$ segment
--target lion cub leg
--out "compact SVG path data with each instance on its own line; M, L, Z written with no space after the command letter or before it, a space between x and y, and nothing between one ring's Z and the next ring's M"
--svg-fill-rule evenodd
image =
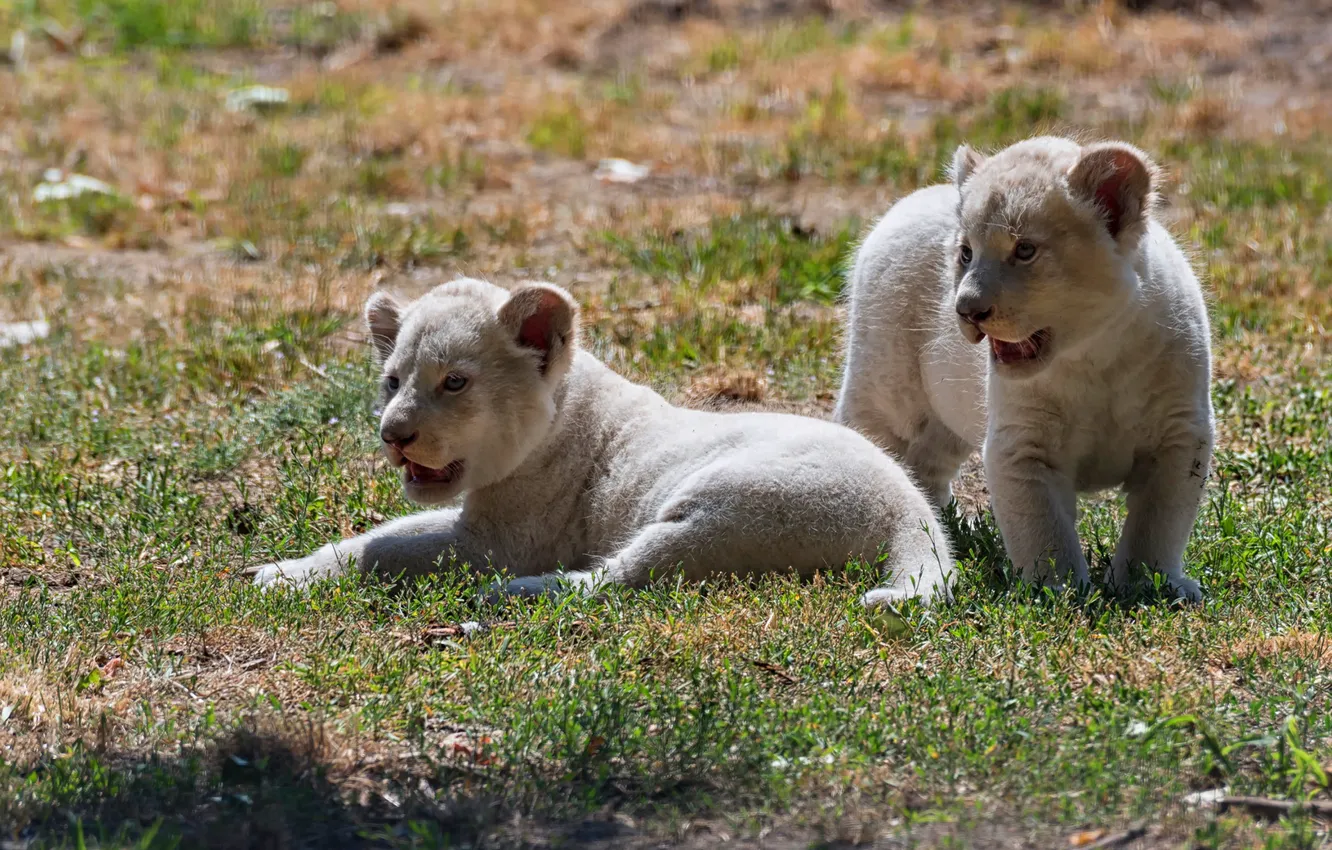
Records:
M675 521L658 521L643 527L628 544L602 563L601 567L586 574L586 578L575 574L574 579L584 584L614 583L633 588L643 588L666 573L679 569L690 581L698 581L726 569L729 560L738 554L734 545L717 545L736 535L734 530L723 527L709 529L692 516Z
M956 477L962 464L972 452L972 447L950 429L938 418L931 416L911 442L902 456L902 462L934 506L942 510L952 499L951 483Z
M364 535L328 544L307 557L266 565L255 571L255 583L261 586L287 585L303 587L317 580L337 577L355 570L374 571L385 577L416 576L436 571L442 563L446 568L453 557L459 563L466 563L479 570L486 565L485 550L467 532L457 508L421 512L394 520Z
M701 578L697 564L713 555L719 565L725 564L725 556L708 545L708 536L701 533L692 520L654 522L640 530L627 545L592 569L552 573L519 578L509 581L503 590L507 595L534 596L567 592L593 593L613 583L637 589L645 588L654 578L660 578L666 571L681 569L691 581Z
M879 385L878 372L871 374L872 364L857 363L855 369L848 367L833 420L860 431L890 455L899 460L935 507L941 510L952 500L951 483L973 449L934 414L916 376L888 390Z
M993 510L1012 563L1026 582L1060 586L1071 580L1078 586L1090 584L1088 566L1082 551L1076 524L1076 491L1072 481L1043 462L1032 458L998 462L987 452L986 475L992 499Z
M1118 588L1126 586L1130 564L1139 563L1161 572L1180 599L1200 602L1202 595L1199 583L1184 574L1183 555L1200 507L1211 456L1211 440L1201 435L1185 444L1168 448L1138 462L1125 485L1128 514L1111 567L1110 582Z

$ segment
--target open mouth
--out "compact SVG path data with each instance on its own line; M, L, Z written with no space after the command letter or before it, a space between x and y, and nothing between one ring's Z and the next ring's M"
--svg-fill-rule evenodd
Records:
M452 484L461 476L464 468L464 461L456 460L444 467L439 469L432 468L407 460L404 466L405 474L409 483L419 485Z
M1012 342L990 337L992 355L995 361L1002 364L1011 364L1027 362L1039 359L1043 353L1049 341L1050 333L1048 329L1043 329L1020 341Z

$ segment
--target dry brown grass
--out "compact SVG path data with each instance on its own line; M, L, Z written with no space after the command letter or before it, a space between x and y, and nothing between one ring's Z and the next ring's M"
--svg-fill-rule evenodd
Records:
M1203 138L1216 137L1225 131L1232 119L1235 109L1230 98L1217 94L1203 94L1194 97L1188 101L1178 113L1177 126L1186 135Z
M764 401L767 391L767 381L759 374L749 370L734 371L722 369L710 369L693 377L685 396L691 404L697 406L706 406L739 403L757 404Z
M533 128L554 111L568 113L580 133L579 159L590 162L609 155L650 162L681 180L729 179L756 148L779 148L792 132L847 139L872 148L884 121L883 96L966 108L1009 86L1069 85L1097 89L1104 83L1144 99L1149 80L1196 73L1199 63L1244 62L1245 30L1228 21L1210 22L1178 15L1130 15L1107 6L1075 16L988 29L967 26L966 18L946 12L868 25L863 36L841 44L836 27L867 12L839 10L823 39L793 56L766 56L771 30L738 36L742 65L690 88L648 72L626 102L609 101L569 68L581 69L601 38L627 21L641 21L628 29L660 34L663 43L681 32L693 56L705 56L735 34L729 19L694 15L678 26L634 17L625 2L558 7L518 2L406 8L394 21L411 35L387 50L334 72L314 61L279 59L279 74L297 104L320 104L332 90L347 107L318 107L278 122L221 111L219 90L167 90L138 85L145 75L131 63L106 74L86 76L61 55L35 55L21 84L0 94L0 111L16 120L8 173L19 179L18 214L28 228L40 220L23 196L41 168L73 165L120 188L134 202L108 234L58 236L79 248L92 244L176 252L192 243L242 231L256 211L241 200L252 187L288 198L317 199L322 193L355 191L366 164L379 159L374 192L383 201L423 201L474 215L477 204L526 222L528 247L558 233L541 220L540 209L579 191L571 179L528 209L524 201L544 187L523 176L550 156L531 147ZM1175 131L1202 137L1222 132L1242 112L1245 128L1264 125L1236 95L1194 96L1172 114ZM262 152L287 145L305 150L305 162L294 177L276 180L264 170ZM422 178L431 168L469 155L482 164L445 189L430 188ZM172 109L184 110L181 141L166 146L145 142L144 127L161 126ZM1303 103L1278 120L1306 135L1325 123L1323 112ZM846 106L832 117L816 105L836 88L846 92ZM653 68L652 40L632 60ZM348 4L347 10L381 14L379 3ZM580 221L578 229L601 227L602 215ZM657 205L676 201L648 192L642 200Z

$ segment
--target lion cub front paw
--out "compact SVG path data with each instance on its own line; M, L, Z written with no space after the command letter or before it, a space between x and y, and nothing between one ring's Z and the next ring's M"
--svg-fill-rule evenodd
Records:
M267 589L277 586L300 586L308 581L309 568L301 565L296 561L287 561L264 565L253 570L253 581L255 585Z
M1181 574L1181 575L1168 577L1168 582L1178 599L1192 603L1198 603L1202 601L1203 595L1200 584L1197 580Z

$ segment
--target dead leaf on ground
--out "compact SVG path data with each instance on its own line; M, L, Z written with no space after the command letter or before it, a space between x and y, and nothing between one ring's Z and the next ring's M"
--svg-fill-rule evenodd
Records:
M755 659L751 659L751 663L757 668L773 675L787 684L792 685L797 684L798 680L792 676L783 668L779 665L773 663Z
M511 622L503 622L483 623L475 621L469 621L460 623L442 624L430 624L413 633L399 633L399 643L405 646L414 645L424 649L438 646L474 637L492 630L512 628L515 624Z
M494 740L491 736L483 734L476 735L463 731L448 734L441 742L441 750L445 755L463 759L477 765L488 766L496 763L497 759L491 750Z

